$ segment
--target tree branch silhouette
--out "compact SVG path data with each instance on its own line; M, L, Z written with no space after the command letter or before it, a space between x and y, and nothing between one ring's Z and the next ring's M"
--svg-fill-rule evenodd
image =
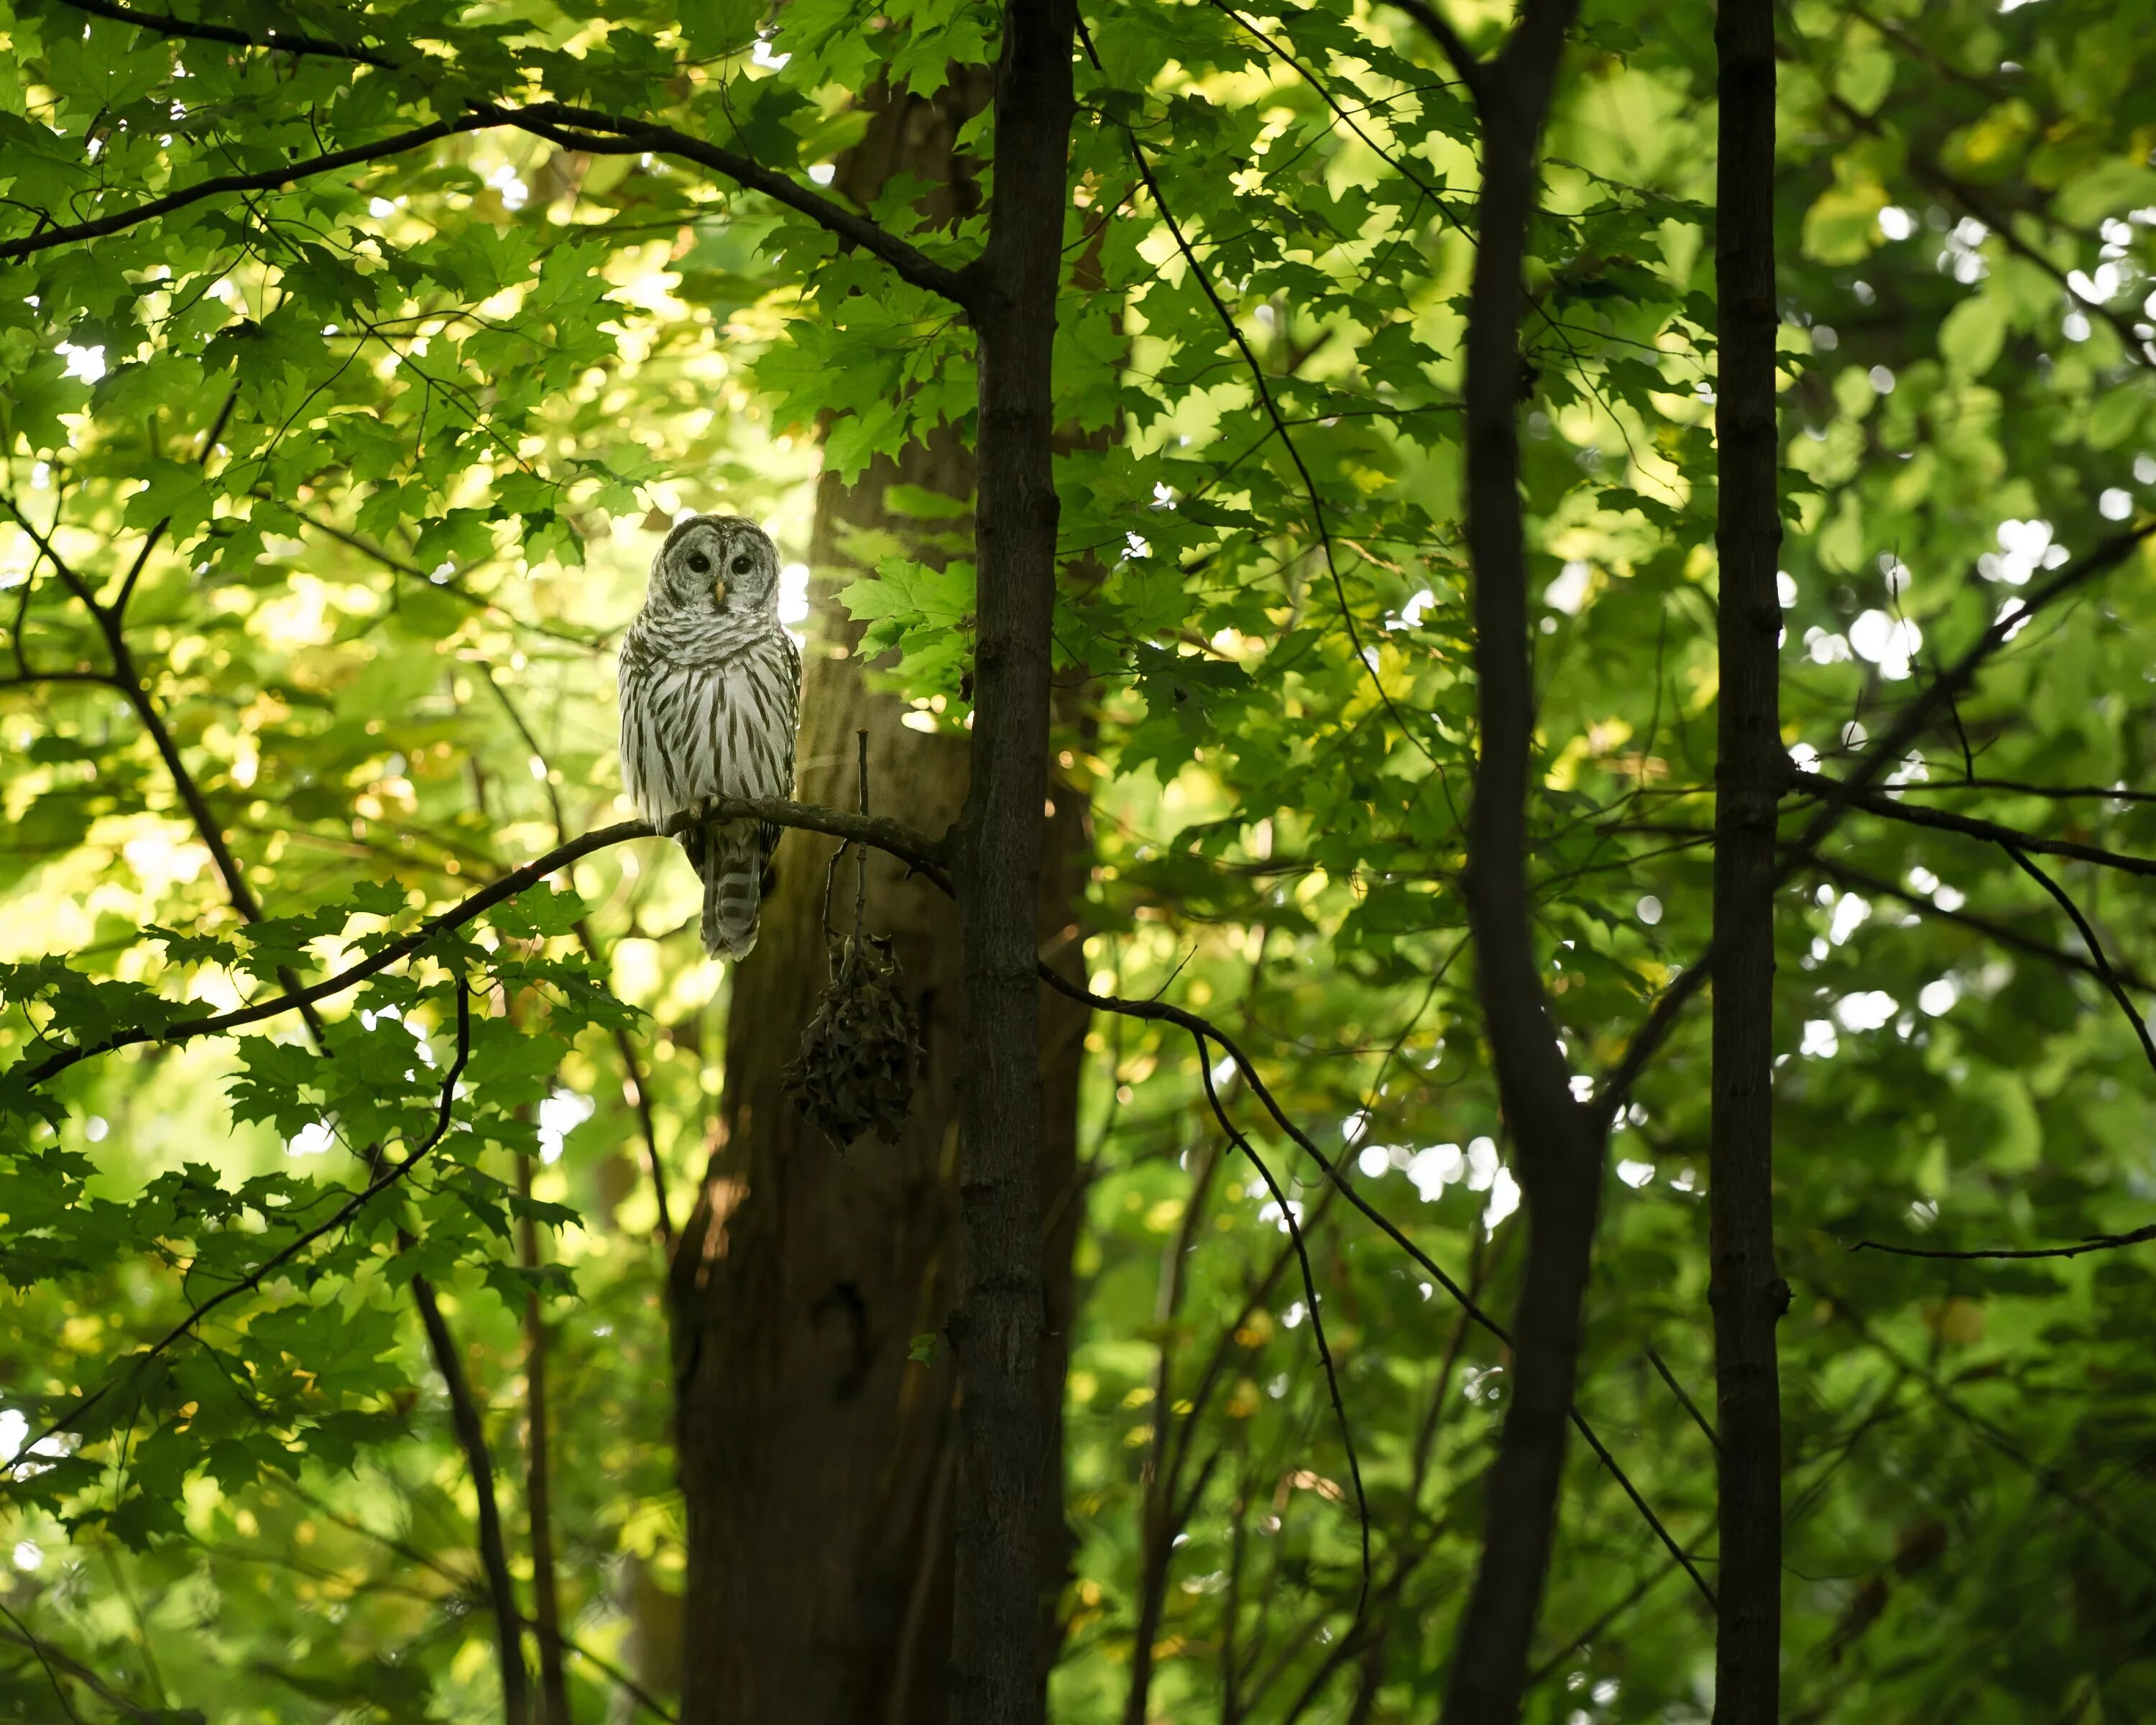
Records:
M293 181L403 154L457 134L499 127L521 130L565 147L600 154L660 154L694 162L745 188L762 193L882 260L903 279L970 311L976 298L973 275L937 261L870 219L747 156L666 126L553 101L514 106L472 97L456 116L365 144L260 171L217 176L90 221L54 226L0 244L0 263L120 232L176 209L227 194L274 189ZM433 69L311 37L254 36L229 27L196 24L115 4L61 0L79 10L160 34L220 41L233 46L331 56L416 76Z

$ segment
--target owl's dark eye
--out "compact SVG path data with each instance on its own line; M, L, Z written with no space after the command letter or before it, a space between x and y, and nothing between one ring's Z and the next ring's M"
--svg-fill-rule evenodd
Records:
M688 559L688 567L695 572L701 574L708 573L712 567L707 556L700 552L691 554Z
M737 555L732 561L732 568L734 573L742 574L748 572L752 566L752 559L748 554Z

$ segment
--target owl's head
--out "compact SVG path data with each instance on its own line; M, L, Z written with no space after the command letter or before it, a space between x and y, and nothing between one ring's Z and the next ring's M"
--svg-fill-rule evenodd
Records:
M742 617L776 611L779 582L778 552L768 536L752 521L737 516L701 515L683 519L673 527L653 563L649 581L649 602L653 608L679 614L704 613Z

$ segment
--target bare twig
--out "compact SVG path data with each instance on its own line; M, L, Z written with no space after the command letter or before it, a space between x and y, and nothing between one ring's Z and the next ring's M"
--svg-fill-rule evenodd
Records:
M1271 1170L1232 1121L1219 1096L1204 1035L1194 1033L1200 1075L1210 1107L1224 1133L1258 1172L1281 1214L1295 1250L1304 1286L1316 1349L1325 1377L1356 1497L1361 1553L1361 1586L1355 1612L1359 1616L1368 1604L1372 1579L1371 1523L1358 1455L1333 1359L1323 1329L1320 1298L1301 1230L1287 1194Z
M77 1725L82 1722L60 1678L59 1668L87 1682L86 1668L47 1646L42 1640L33 1634L4 1601L0 1601L0 1611L15 1628L6 1637L28 1647L36 1658L68 1718ZM127 1711L137 1717L154 1718L154 1715L128 1705ZM99 1686L99 1693L108 1700L119 1700Z
M2156 1039L2153 1039L2144 1014L2136 1006L2107 958L2102 942L2071 896L2047 873L2040 868L2014 843L2002 843L2002 848L2020 869L2034 879L2064 911L2079 932L2103 983L2130 1024L2151 1066L2156 1068Z
M2038 1248L1987 1248L1961 1250L1914 1247L1870 1240L1859 1240L1850 1248L1853 1252L1870 1250L1906 1257L1953 1260L1994 1260L2070 1259L2091 1253L2128 1247L2156 1239L2156 1224L2123 1234L2091 1236L2071 1245Z
M1864 812L1903 824L1950 832L2006 848L2061 856L2140 876L2156 877L2156 860L2068 839L2051 838L1981 818L1909 804L1887 793L1815 773L1793 773L1787 782L1792 788L1860 809Z

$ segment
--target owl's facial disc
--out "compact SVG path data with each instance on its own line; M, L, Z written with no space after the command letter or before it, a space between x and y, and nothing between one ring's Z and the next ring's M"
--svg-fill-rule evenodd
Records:
M776 555L767 536L753 523L738 517L698 516L676 525L661 552L657 575L663 580L673 606L689 608L708 603L716 609L753 612L768 608L776 600Z

